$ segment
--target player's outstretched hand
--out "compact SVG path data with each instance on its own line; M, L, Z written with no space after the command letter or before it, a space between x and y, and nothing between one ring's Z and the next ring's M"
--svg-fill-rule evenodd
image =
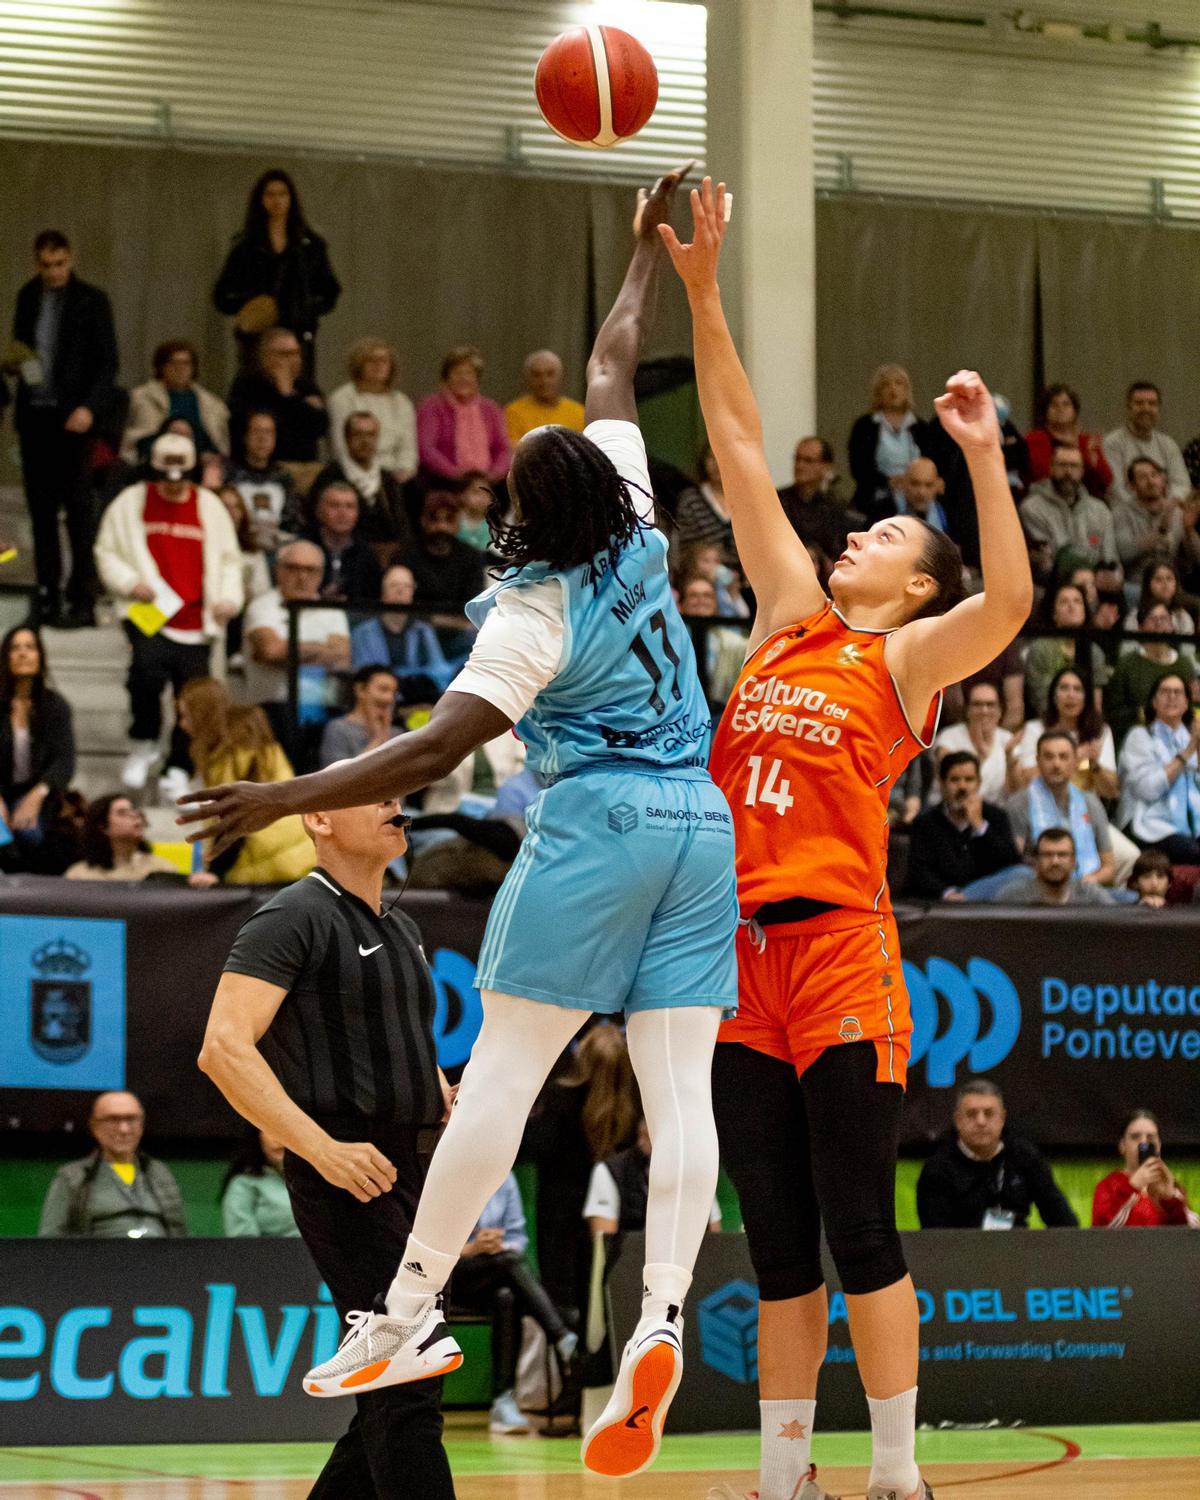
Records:
M676 270L690 292L704 289L716 284L719 255L727 224L727 195L724 183L717 183L715 191L711 177L705 176L700 189L691 189L690 198L693 220L693 238L690 244L681 242L670 225L664 222L658 228Z
M687 178L695 165L693 159L668 172L658 179L650 190L643 188L638 190L633 226L635 236L642 239L653 239L659 225L669 220L678 186Z
M330 1140L312 1163L327 1182L350 1193L359 1201L365 1203L390 1191L396 1179L396 1168L375 1146L368 1143L345 1143Z
M199 823L203 825L188 835L188 843L213 840L210 859L218 856L239 840L268 826L281 815L277 800L278 785L241 781L185 794L177 800L177 805L189 809L176 818L178 826Z
M945 394L935 399L934 404L944 430L966 451L982 451L1000 447L1001 432L993 398L979 375L975 371L961 370L947 381Z

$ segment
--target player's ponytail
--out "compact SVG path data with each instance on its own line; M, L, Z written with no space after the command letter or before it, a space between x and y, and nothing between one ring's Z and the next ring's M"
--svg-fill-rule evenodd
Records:
M923 527L924 547L916 565L917 571L927 575L934 581L935 591L911 618L918 619L945 614L963 600L966 593L963 581L963 559L957 544L947 535L917 516L909 516Z

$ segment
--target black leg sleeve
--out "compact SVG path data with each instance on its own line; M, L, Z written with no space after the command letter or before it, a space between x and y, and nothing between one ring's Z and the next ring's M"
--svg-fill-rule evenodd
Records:
M895 1178L903 1091L898 1084L877 1083L875 1044L867 1041L828 1048L800 1079L807 1108L813 1178L828 1243L844 1292L856 1296L878 1291L903 1278L907 1270L895 1219Z
M793 1066L738 1043L719 1043L715 1050L713 1069L713 1101L722 1161L738 1193L750 1254L763 1300L787 1300L817 1291L824 1281L820 1255L821 1220L812 1178L805 1100Z

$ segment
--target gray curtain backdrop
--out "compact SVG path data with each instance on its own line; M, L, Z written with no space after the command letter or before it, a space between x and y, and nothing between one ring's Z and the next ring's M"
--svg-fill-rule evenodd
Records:
M1162 427L1183 444L1200 430L1200 392L1197 380L1197 320L1200 309L1200 230L1163 224L1128 224L1089 220L1059 219L1039 221L1037 231L1045 373L1048 379L1066 380L1077 388L1085 402L1083 417L1088 429L1106 431L1122 421L1126 388L1133 380L1150 379L1163 390Z
M440 356L454 343L475 342L486 355L485 391L505 401L519 389L523 356L544 344L562 353L569 391L581 392L590 339L614 297L628 260L633 196L629 188L354 161L0 140L0 315L6 333L16 289L32 272L30 244L37 229L60 226L76 243L81 274L109 290L115 309L125 385L148 379L150 351L165 337L189 337L201 349L202 381L223 394L236 368L231 328L212 308L211 287L242 216L249 185L264 167L281 166L295 175L312 225L326 237L344 295L319 335L318 377L327 390L343 381L347 345L365 333L384 335L400 349L402 387L417 398L434 388ZM817 202L819 426L843 457L849 427L866 405L869 374L886 359L908 366L923 415L951 371L972 365L1011 400L1017 425L1026 427L1041 377L1070 380L1082 391L1088 425L1103 429L1118 422L1127 381L1148 376L1165 389L1165 428L1184 441L1200 426L1192 395L1196 308L1200 306L1200 230L839 197ZM691 352L686 300L668 268L648 357Z
M918 413L927 416L948 375L963 367L979 369L994 390L1009 396L1019 426L1026 422L1034 380L1037 255L1036 222L1033 217L933 209L921 204L837 199L817 203L817 290L820 423L842 462L851 423L868 408L870 376L880 363L897 362L910 371Z
M40 227L59 226L74 240L82 276L106 288L113 299L121 350L121 376L127 386L147 378L151 350L165 336L191 337L201 351L203 381L223 393L236 365L230 323L213 309L210 290L241 219L250 186L263 167L281 166L295 177L311 224L326 237L343 292L337 310L320 325L318 375L327 390L345 379L345 351L354 339L370 332L389 338L402 353L401 386L416 397L435 387L441 354L457 343L477 343L486 354L485 390L506 401L519 389L522 359L533 348L548 344L563 354L572 388L581 386L588 339L589 207L598 190L585 185L469 172L442 172L387 165L154 149L1 142L0 161L5 207L0 219L0 297L6 321L18 286L31 274L31 238Z

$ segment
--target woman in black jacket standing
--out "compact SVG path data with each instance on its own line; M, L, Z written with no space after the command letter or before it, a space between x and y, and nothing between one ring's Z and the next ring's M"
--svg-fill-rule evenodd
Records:
M0 812L23 861L40 845L55 803L69 785L75 769L75 747L70 706L64 698L47 685L44 649L38 633L26 624L10 629L0 644Z
M315 364L315 337L319 319L335 307L341 288L331 266L325 240L307 224L295 186L288 173L275 168L262 174L250 192L243 231L234 239L212 296L219 312L235 317L235 331L244 364L249 361L256 336L271 326L285 327L296 335L303 351L303 375L313 377Z

